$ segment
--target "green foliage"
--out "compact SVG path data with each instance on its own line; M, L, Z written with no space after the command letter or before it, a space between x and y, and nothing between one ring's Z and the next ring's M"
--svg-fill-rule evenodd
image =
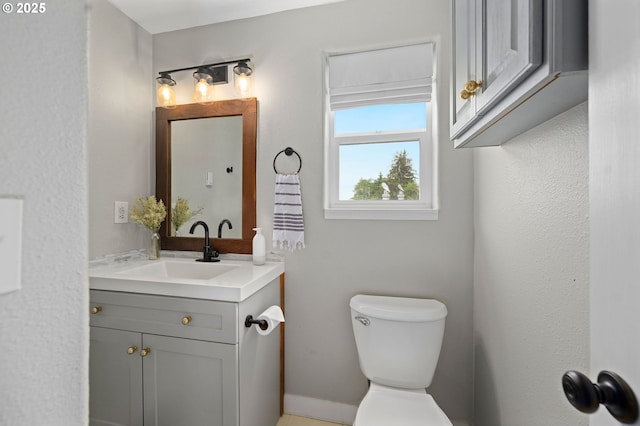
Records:
M416 180L416 174L413 168L412 159L408 157L406 150L404 150L395 154L391 165L388 174L384 177L381 171L376 179L371 179L361 178L354 187L354 193L353 200L382 200L383 192L382 183L386 183L389 187L391 200L397 200L400 191L398 185L401 185L404 191L404 200L419 200L419 186Z
M361 178L357 183L354 188L354 193L353 200L378 200L382 199L383 189L381 184L385 179L380 172L377 179L367 179Z

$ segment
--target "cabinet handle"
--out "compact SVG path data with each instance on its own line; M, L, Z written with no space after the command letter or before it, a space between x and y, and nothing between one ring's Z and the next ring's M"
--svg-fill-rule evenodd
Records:
M460 95L461 99L466 100L468 99L475 94L475 91L482 87L482 82L477 82L473 80L469 80L465 85L464 88L460 93Z
M95 306L91 308L91 314L97 314L102 311L103 308L100 306Z
M192 319L192 317L190 316L184 316L181 321L183 325L189 325L191 323Z
M140 352L140 356L142 357L146 357L151 351L151 349L149 348L143 348Z
M127 353L130 355L134 354L137 351L138 347L136 346L132 346L127 349Z
M472 93L473 93L478 89L482 87L482 82L477 82L473 80L469 80L465 85L464 89L469 92Z

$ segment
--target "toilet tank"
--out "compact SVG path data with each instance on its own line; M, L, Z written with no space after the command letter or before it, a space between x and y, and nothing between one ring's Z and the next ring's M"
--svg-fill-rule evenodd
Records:
M352 323L361 369L364 375L373 382L389 386L408 389L424 389L430 385L436 368L441 348L447 311L446 306L437 300L382 296L356 295L350 301Z

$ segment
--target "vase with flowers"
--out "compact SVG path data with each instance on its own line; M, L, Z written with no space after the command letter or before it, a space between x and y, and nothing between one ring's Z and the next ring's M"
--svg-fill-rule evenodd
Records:
M136 200L130 214L130 218L147 228L152 232L151 240L148 255L150 260L154 260L160 258L160 237L158 233L160 227L166 216L166 209L162 200L157 200L154 194L145 198L140 198Z

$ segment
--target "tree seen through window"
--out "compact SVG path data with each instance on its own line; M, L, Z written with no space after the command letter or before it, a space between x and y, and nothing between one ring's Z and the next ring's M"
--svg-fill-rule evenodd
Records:
M381 171L376 178L361 178L356 184L353 190L353 200L381 200L385 199L396 200L419 200L419 186L417 180L417 174L413 167L413 161L408 155L406 150L402 150L394 155L393 160L386 175L383 175ZM385 193L388 187L388 194Z

